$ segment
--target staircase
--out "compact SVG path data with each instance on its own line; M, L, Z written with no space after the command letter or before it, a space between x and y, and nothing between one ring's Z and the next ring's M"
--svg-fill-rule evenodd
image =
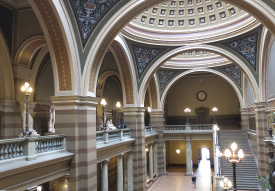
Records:
M236 165L236 172L237 190L259 190L257 176L257 165L255 161L255 159L249 147L247 138L245 134L241 131L239 130L235 130L237 131L219 131L218 134L219 143L220 147L220 150L223 154L226 148L231 149L231 143L236 142L238 146L237 151L237 153L239 149L243 149L244 155L244 157L242 161ZM219 159L221 159L221 163L222 175L226 177L233 182L233 169L232 164L227 161L224 156Z

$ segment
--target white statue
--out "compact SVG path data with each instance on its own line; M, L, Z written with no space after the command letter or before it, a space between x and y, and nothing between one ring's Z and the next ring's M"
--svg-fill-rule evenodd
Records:
M54 129L55 123L55 108L54 104L51 104L50 109L50 115L48 123L48 132L53 133L55 132L55 127Z
M107 130L111 130L118 129L113 125L112 120L112 119L108 119L110 120L107 120L106 124L106 128Z

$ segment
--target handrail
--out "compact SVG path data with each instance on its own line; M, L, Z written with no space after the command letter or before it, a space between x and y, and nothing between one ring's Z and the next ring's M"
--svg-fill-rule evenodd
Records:
M154 126L145 126L145 135L153 134L156 133L156 130Z
M131 137L131 133L130 129L114 129L116 130L111 130L97 131L96 134L96 142L97 144L101 144L102 143L107 144L111 141L121 140L126 139Z
M0 140L0 165L5 164L13 159L14 160L18 159L19 160L31 160L35 159L42 153L54 151L59 150L65 150L66 148L66 136L64 135L50 135L48 136L31 137L27 138L20 138L8 139Z
M213 124L193 124L195 125L191 124L193 125L165 125L164 127L164 131L179 131L194 130L212 130L213 128Z

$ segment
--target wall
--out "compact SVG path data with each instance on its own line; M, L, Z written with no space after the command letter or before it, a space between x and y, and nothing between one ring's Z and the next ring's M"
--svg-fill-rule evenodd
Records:
M267 74L267 89L268 99L270 99L275 98L275 88L274 84L275 80L275 40L274 42L271 49L269 60L269 62Z
M173 164L184 165L186 164L186 148L185 141L183 140L176 140L174 141L169 141L169 164ZM198 165L197 154L197 149L205 147L210 149L211 154L211 158L213 158L213 141L211 140L193 140L191 141L192 151L192 157L193 163L194 165ZM176 152L177 149L180 149L181 152L178 155Z
M55 95L54 90L54 81L52 65L50 62L45 68L41 76L40 77L40 81L38 86L38 90L33 90L37 92L37 102L44 102L51 103L51 101L50 96L54 96Z
M204 77L189 77L183 78L177 81L171 88L167 96L168 104L168 116L185 116L184 109L188 107L191 109L190 115L195 115L195 108L204 107L211 109L209 114L212 114L212 109L215 105L218 109L217 115L232 114L239 114L239 104L237 96L231 85L220 77L212 76L208 77L206 76ZM197 100L196 95L199 90L204 90L207 94L207 99L201 102Z
M107 103L106 107L110 109L116 110L116 103L119 101L122 105L123 101L122 96L122 91L118 83L115 79L110 78L110 79L107 80L105 84L103 94L103 99L104 97Z
M117 65L114 57L112 53L106 53L106 54L102 62L102 64L100 68L99 75L107 71L115 71L119 73Z
M17 12L17 27L16 40L17 48L26 40L31 37L38 35L43 35L43 32L37 19L37 18L32 9L22 9Z
M247 82L247 101L248 107L252 106L252 105L254 102L254 97L253 90L248 80Z

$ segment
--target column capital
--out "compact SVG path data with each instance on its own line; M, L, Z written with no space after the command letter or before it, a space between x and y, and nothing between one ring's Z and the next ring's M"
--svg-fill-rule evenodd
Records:
M109 159L105 159L105 160L101 162L104 164L109 164L107 163L111 160Z
M146 108L144 107L123 107L122 110L124 112L134 113L145 112Z
M253 108L256 110L254 111L259 110L265 110L266 108L266 102L255 102L254 104L253 102Z
M66 107L66 109L74 108L77 106L88 106L95 107L98 105L100 98L87 96L52 96L51 99L53 104L57 107L59 106Z

